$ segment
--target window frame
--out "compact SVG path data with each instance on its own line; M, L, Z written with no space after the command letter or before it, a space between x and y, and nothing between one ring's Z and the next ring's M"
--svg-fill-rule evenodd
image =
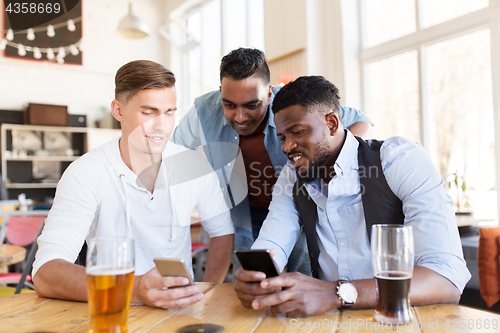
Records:
M427 149L429 145L429 134L425 125L429 120L427 107L428 103L428 98L425 85L426 79L425 46L487 28L490 30L492 77L492 90L494 121L496 177L497 201L497 222L500 215L500 0L489 0L489 5L484 8L444 22L425 28L423 26L421 0L415 0L416 32L370 47L366 47L366 26L361 23L365 21L365 0L358 0L358 14L360 26L360 45L359 54L361 89L361 102L362 108L366 114L370 115L369 103L367 67L370 62L386 58L412 50L416 50L418 59L419 99L420 137L423 147Z

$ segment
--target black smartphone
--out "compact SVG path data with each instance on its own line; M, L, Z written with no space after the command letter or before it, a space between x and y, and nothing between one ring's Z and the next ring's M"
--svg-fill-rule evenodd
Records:
M278 270L268 250L256 250L238 250L235 252L242 266L245 270L258 271L265 273L266 277L267 278L279 276Z

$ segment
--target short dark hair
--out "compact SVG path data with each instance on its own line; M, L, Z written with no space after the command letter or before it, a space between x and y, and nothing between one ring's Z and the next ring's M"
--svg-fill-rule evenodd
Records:
M325 112L335 111L338 115L340 97L338 88L334 84L327 80L322 76L302 76L285 85L276 95L273 102L272 109L275 115L284 108L296 105L300 105L307 108L314 105L323 106L325 107Z
M270 73L264 53L260 50L253 48L239 48L222 57L220 68L220 78L221 82L224 77L234 80L243 80L255 74L264 79L265 83L269 85L270 79Z
M174 86L176 81L173 73L160 64L147 60L136 60L123 65L117 72L115 78L115 100L124 96L127 102L136 94L141 90L152 89L159 89L168 88Z

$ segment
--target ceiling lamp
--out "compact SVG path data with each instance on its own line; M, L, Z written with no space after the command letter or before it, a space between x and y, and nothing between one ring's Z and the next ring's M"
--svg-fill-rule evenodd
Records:
M129 11L127 15L121 20L118 26L117 33L122 36L128 38L141 38L149 36L150 31L148 27L145 22L135 15L133 13L132 3L129 3Z

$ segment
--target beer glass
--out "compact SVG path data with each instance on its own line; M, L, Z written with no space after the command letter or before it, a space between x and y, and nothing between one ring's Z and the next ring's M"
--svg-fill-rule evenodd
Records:
M127 324L128 311L131 297L134 273L135 250L133 240L129 238L104 238L98 237L90 240L88 245L86 265L87 283L87 292L90 317L90 332L94 333L107 332L111 332L115 333L128 331Z
M375 321L395 324L409 322L412 320L412 316L409 297L410 283L413 272L414 256L414 252L413 235L411 226L397 225L386 225L381 224L372 226L371 242L372 258L372 263L376 285L377 297L377 303L374 315Z

